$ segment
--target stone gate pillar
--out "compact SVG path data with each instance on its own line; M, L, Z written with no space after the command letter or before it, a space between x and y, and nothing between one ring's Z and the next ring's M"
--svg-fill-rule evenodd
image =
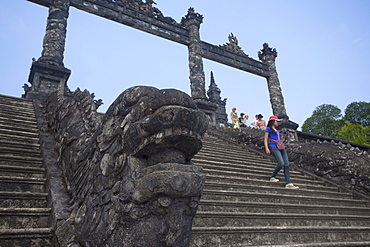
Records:
M294 130L298 129L298 124L294 123L295 122L290 121L285 108L284 100L277 72L275 63L275 59L277 56L277 52L275 48L273 49L269 47L267 43L264 43L262 50L258 52L258 57L263 63L267 65L269 76L267 79L268 88L270 97L270 101L274 115L278 116L280 118L284 121L279 125L279 129Z
M189 38L190 42L188 47L189 57L189 63L190 77L189 75L191 86L191 94L194 99L207 99L205 92L205 77L203 69L202 52L201 42L199 33L200 25L203 20L203 16L197 13L195 13L193 8L189 8L188 13L182 21L189 32Z
M270 48L267 43L263 43L263 48L258 54L259 59L265 64L267 65L268 69L269 76L267 79L269 93L270 97L270 101L274 115L284 119L289 119L286 112L284 101L276 68L275 61L276 56L277 58L277 53L276 49Z
M41 57L37 61L33 61L28 81L31 83L31 87L25 86L25 97L29 99L41 99L45 94L56 91L57 91L61 94L68 90L66 84L71 72L69 69L65 68L63 62L65 45L67 21L69 14L70 0L53 0L50 5L49 10L49 15L47 21L46 31L43 42L43 48Z

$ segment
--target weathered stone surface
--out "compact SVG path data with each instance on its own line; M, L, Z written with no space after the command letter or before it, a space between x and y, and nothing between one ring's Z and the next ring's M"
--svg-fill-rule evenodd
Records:
M291 162L293 162L296 166L309 171L319 176L333 181L337 184L349 189L351 189L362 193L370 197L370 157L366 151L361 151L352 147L348 147L344 145L330 142L310 142L308 143L290 144L290 148L288 150L288 154Z
M48 115L49 124L56 139L60 159L59 161L69 192L73 198L71 204L73 211L70 216L56 231L60 243L64 246L72 244L87 246L188 246L192 222L202 193L205 177L200 167L193 164L190 159L200 150L202 144L201 139L208 126L208 119L205 114L197 109L195 103L188 95L173 89L161 90L151 87L133 87L122 93L110 107L101 121L97 116L94 104L89 92L77 90L70 96L61 99L52 94L44 101L45 111Z
M332 182L338 186L338 188L347 189L354 192L358 192L361 194L355 196L366 196L370 198L370 154L366 151L362 151L349 145L333 142L312 141L308 142L302 141L294 141L286 143L287 150L289 159L293 166L309 172ZM208 130L226 140L229 140L244 144L248 147L258 151L264 155L263 130L252 128L247 128L243 130L222 128L214 126L210 126Z
M284 101L280 84L276 67L275 60L277 56L277 52L275 48L270 48L267 43L263 43L263 48L258 54L259 58L263 63L267 65L269 76L267 79L268 88L270 97L270 102L273 110L273 114L285 120L290 120L286 112Z

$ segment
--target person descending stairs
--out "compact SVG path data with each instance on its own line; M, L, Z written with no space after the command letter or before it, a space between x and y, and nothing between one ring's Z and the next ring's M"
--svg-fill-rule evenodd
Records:
M300 187L294 190L285 188L284 178L276 182L270 182L271 172L276 165L276 161L264 157L256 151L220 139L206 133L201 151L191 160L196 164L202 166L206 176L205 188L199 205L197 214L193 221L191 247L222 246L298 246L302 247L331 246L370 246L370 213L369 200L355 200L350 193L338 192L337 188L325 186L323 182L317 180L293 170L291 172L292 181Z

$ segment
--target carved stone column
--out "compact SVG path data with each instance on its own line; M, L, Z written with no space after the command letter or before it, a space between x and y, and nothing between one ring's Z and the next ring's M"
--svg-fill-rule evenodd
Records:
M66 35L67 20L69 15L70 0L53 0L49 7L49 15L47 21L46 31L43 42L43 48L41 57L37 61L33 61L28 81L32 84L32 87L26 90L25 97L29 99L41 99L46 93L57 91L63 94L68 90L66 84L71 72L69 69L65 68L63 63Z
M284 101L277 72L275 63L275 59L277 56L277 52L275 48L273 49L269 47L267 43L263 43L263 48L258 54L260 60L268 66L269 77L267 78L268 88L270 96L270 100L273 112L273 114L281 118L285 119L289 119L286 112Z
M191 94L194 99L207 99L205 92L205 77L203 69L202 54L202 50L199 29L203 19L203 16L197 13L195 13L193 8L189 8L188 13L182 21L185 26L189 31L189 36L190 42L188 47L189 55L189 61L190 77L189 75L191 86Z
M279 129L287 129L294 130L298 128L298 124L294 123L295 122L290 121L286 111L284 101L276 67L275 63L275 59L277 56L277 52L275 48L273 49L269 47L267 43L264 43L262 50L258 52L258 57L263 63L267 65L269 76L267 79L269 93L270 97L270 101L274 115L278 116L280 118L284 121L279 125Z

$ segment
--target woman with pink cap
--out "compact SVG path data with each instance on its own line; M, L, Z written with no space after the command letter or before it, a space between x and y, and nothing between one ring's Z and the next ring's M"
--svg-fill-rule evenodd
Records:
M286 182L285 188L292 189L297 189L300 187L293 185L290 181L290 177L289 162L287 154L285 148L277 146L281 146L277 142L284 142L285 138L281 139L281 135L277 129L279 122L283 120L275 116L270 116L267 126L265 130L264 139L265 152L270 155L272 153L278 163L273 172L270 179L271 182L276 182L280 181L276 177L279 171L284 167L285 184Z

